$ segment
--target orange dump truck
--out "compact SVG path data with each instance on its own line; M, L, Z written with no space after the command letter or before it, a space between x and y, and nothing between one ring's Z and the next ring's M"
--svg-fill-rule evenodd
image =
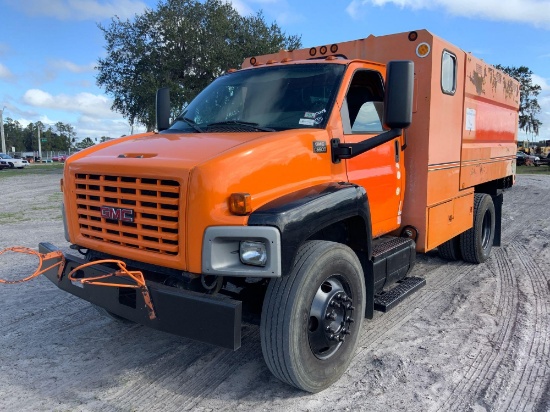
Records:
M66 239L84 256L65 255L63 271L51 270L46 275L59 287L94 304L106 314L233 350L240 347L242 322L259 323L263 355L270 371L284 382L311 393L323 390L343 374L354 354L363 323L378 311L385 312L426 283L423 278L407 276L414 264L416 253L437 249L442 257L476 263L486 261L492 246L500 243L503 190L514 184L519 94L519 83L484 62L424 30L420 30L247 58L241 70L231 70L208 86L170 123L169 94L162 89L157 96L157 131L108 141L68 157L62 183ZM41 252L57 250L51 243L40 243Z

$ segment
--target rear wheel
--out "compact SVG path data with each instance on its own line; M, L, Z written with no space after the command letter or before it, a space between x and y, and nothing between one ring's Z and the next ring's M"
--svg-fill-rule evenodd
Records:
M438 246L438 252L441 258L452 261L461 260L462 256L460 248L460 236L456 236L451 239Z
M485 262L489 255L493 245L495 226L495 210L491 195L476 193L474 199L474 218L473 227L460 235L460 243L462 256L465 261L473 263L480 263Z
M338 243L323 241L308 241L298 251L293 270L289 275L270 281L264 302L261 321L261 341L264 358L269 369L280 380L307 392L318 392L326 388L339 379L346 370L355 352L360 334L365 305L365 288L363 272L356 254L348 247Z

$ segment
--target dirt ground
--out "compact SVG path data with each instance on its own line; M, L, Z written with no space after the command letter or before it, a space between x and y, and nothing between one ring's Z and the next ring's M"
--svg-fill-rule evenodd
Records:
M490 259L482 265L442 261L435 252L420 256L412 274L426 279L427 285L393 310L364 323L358 351L348 371L334 386L315 395L300 392L276 380L264 365L258 326L244 326L242 347L236 353L135 325L121 324L103 317L88 304L58 289L44 277L19 285L0 285L0 410L11 411L188 411L437 411L550 411L550 176L519 175L516 186L505 193L502 248L494 248ZM39 241L49 241L69 252L62 229L58 172L50 174L0 177L0 248L18 245L36 248ZM37 265L34 258L9 253L0 256L0 278L29 275Z

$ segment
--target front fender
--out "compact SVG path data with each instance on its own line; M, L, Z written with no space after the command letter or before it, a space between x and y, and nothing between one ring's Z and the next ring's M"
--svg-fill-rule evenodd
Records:
M370 259L372 249L371 238L370 209L366 192L362 187L347 183L329 183L301 190L270 202L253 212L248 219L248 226L269 226L276 227L281 234L281 267L283 276L290 273L296 252L301 244L321 230L341 221L355 217L363 219L366 233L358 235L359 246Z

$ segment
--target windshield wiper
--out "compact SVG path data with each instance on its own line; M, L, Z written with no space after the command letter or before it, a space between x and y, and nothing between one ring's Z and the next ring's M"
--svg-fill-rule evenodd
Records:
M260 131L273 132L276 130L274 129L265 127L261 127L258 123L249 122L237 120L229 120L227 121L223 121L211 123L206 126L209 127L213 126L230 125L234 125L250 127L251 128Z
M176 121L182 121L194 128L197 132L202 133L204 133L204 130L197 125L193 120L185 117L180 117L176 118Z

